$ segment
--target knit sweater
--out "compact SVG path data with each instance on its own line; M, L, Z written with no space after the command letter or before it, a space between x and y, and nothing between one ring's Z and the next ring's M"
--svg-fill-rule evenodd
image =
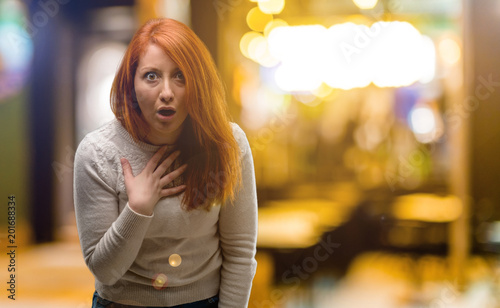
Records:
M134 175L140 173L153 155L161 147L141 142L135 142L119 121L115 119L87 135L79 145L75 155L74 172L74 200L78 231L85 262L95 278L95 287L100 296L111 301L130 305L159 307L177 305L201 300L219 294L219 307L247 308L253 278L256 270L257 200L253 161L248 141L244 132L237 124L231 123L233 134L240 148L243 186L237 191L234 201L212 207L209 212L203 209L188 211L180 207L184 193L160 199L150 217L133 211L129 206L120 159L124 157L129 160Z

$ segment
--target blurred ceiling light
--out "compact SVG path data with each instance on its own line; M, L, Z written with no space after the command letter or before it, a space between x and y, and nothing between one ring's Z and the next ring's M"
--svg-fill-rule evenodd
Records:
M302 248L314 245L317 241L320 234L316 231L314 222L310 222L316 217L313 214L300 212L296 213L292 212L274 213L267 213L259 211L259 215L258 242L260 247Z
M393 205L393 213L395 218L405 220L413 220L431 222L450 222L459 218L462 213L463 206L459 198L452 195L442 197L430 194L412 194L399 197L397 199Z
M8 5L0 2L0 9L11 9L4 16L0 16L0 103L7 97L14 95L20 91L28 81L30 67L33 55L33 43L30 36L26 31L27 28L23 25L25 17L24 17L21 4L16 1L12 2Z
M436 53L435 46L431 38L427 36L423 35L422 38L422 47L420 56L416 60L420 62L421 74L420 72L421 77L419 80L420 83L426 84L432 81L434 78L436 70Z
M431 53L425 51L426 46L419 31L410 24L406 22L381 23L381 33L373 41L381 48L374 48L374 57L371 62L374 74L374 84L381 87L407 86L419 80L422 76L422 66L426 64L429 60L424 57Z
M435 130L436 126L436 122L432 110L426 107L417 107L410 112L410 119L411 127L414 132L418 134L427 134Z
M250 129L255 130L259 129L265 126L267 122L270 115L270 106L266 102L268 101L265 99L273 99L273 97L268 97L265 89L261 87L256 88L255 85L249 84L243 84L240 94L241 104L242 102L241 118L244 125Z
M110 107L110 92L113 80L122 57L126 49L126 45L119 43L102 43L85 55L79 66L78 87L77 120L78 134L82 137L89 131L93 130L115 117Z
M268 68L274 67L279 64L279 60L273 57L270 53L267 47L267 41L266 44L266 48L264 54L260 55L260 57L256 59L259 64L264 67L270 67Z
M0 26L0 50L0 57L1 61L0 72L4 70L8 72L19 71L25 71L28 69L32 59L33 51L33 44L30 35L25 30L25 28L20 25L13 23L1 23Z
M332 88L348 89L365 87L372 83L379 87L397 87L406 86L418 81L429 82L434 78L435 70L435 49L431 39L421 35L417 29L407 22L376 22L371 27L349 23L335 25L327 29L319 25L295 26L284 26L273 28L267 37L269 50L272 56L282 62L276 72L276 82L281 89L287 91L310 91L316 89L324 82Z
M249 32L243 36L240 42L240 48L244 55L258 63L262 66L267 67L274 67L280 62L270 54L268 47L268 43L262 34L255 32Z
M317 199L302 199L300 200L278 200L268 202L265 207L259 210L258 246L263 247L288 248L305 248L314 245L325 231L337 226L344 222L349 216L349 208L327 200Z
M318 98L311 93L309 92L298 92L300 93L295 93L293 96L300 102L306 105L313 106L319 104L317 103L322 101L316 99Z
M498 244L500 243L500 221L495 221L487 225L487 234L486 238L487 242Z
M324 39L326 43L326 56L323 60L322 70L323 80L326 84L333 88L345 89L346 90L358 87L366 87L373 81L373 68L374 63L372 62L371 55L373 48L369 48L368 44L370 40L366 33L371 33L369 28L364 25L358 25L349 22L332 26L327 30L327 35Z
M253 7L248 13L246 17L246 20L248 25L251 29L255 31L262 32L264 31L265 27L273 18L273 16L265 13L261 11L258 7Z
M285 6L285 0L269 0L265 1L260 1L258 2L258 6L262 12L269 14L277 14L281 13Z
M409 114L409 120L411 129L414 133L415 137L419 142L426 143L433 142L440 138L442 134L442 123L439 121L437 112L429 106L425 105L418 105L412 109Z
M321 98L325 98L332 94L333 90L333 89L324 83L322 83L319 87L311 91L316 97Z
M278 27L284 27L288 26L288 23L282 19L274 19L271 21L265 26L264 33L265 36L268 37L270 32L274 29Z
M283 27L276 28L271 31L268 38L270 54L277 59L281 60L281 64L278 67L275 74L275 79L277 84L282 90L289 91L309 91L318 88L322 82L322 68L325 50L324 43L326 28L319 25L311 25L307 26Z
M371 9L375 7L378 1L379 0L353 0L354 4L356 4L357 7L361 9Z
M255 60L257 63L259 58L263 57L266 52L267 48L267 41L264 37L264 36L260 34L260 35L253 38L252 39L249 44L248 49L248 55L249 55L251 59Z
M287 65L282 65L277 68L275 75L275 79L276 83L281 90L292 92L297 91L309 91L317 88L321 85L322 81L318 72L315 68L305 65L300 66L298 65L293 66Z
M281 114L283 110L287 108L290 103L290 96L275 92L262 84L258 85L250 83L243 83L240 93L240 98L242 105L241 118L244 125L250 129L255 130L259 129L265 126L273 116L276 117L276 114Z
M446 38L446 39L441 40L438 45L438 48L440 57L443 61L445 63L451 66L452 65L456 64L459 60L461 56L461 50L459 44L454 40L450 38Z
M191 12L190 1L182 0L161 0L157 1L156 8L157 16L162 16L180 21L189 26L191 22Z
M371 151L375 150L378 145L382 142L385 136L381 126L377 123L373 121L368 121L361 125L354 130L354 139L356 143L360 148L364 150Z
M123 37L129 39L131 33L135 32L137 25L133 8L125 6L112 6L103 8L92 11L91 15L92 23L92 30L99 32L105 31L108 32L113 32L113 37L116 39L120 39Z

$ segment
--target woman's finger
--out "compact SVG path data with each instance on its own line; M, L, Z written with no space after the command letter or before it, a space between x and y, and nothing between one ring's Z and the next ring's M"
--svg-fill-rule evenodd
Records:
M165 197L177 194L185 190L186 186L187 185L182 185L178 186L171 188L162 189L161 194L160 192L161 197Z
M160 180L160 187L164 187L165 186L171 182L179 176L186 170L187 166L187 164L184 164L184 165L162 177Z
M158 174L161 176L170 166L180 154L180 151L178 150L170 154L157 168L157 169L153 172Z
M160 160L168 148L168 145L164 145L166 146L161 147L151 158L148 162L144 169L145 170L147 170L152 173L154 172Z

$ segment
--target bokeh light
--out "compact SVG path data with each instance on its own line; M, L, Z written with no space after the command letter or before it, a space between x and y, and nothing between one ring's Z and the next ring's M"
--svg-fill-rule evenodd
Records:
M439 116L437 111L430 106L423 104L425 105L417 105L413 108L411 110L408 116L409 118L410 127L414 134L416 139L420 142L425 143L433 142L439 139L443 133L442 122L441 118Z
M24 7L20 1L0 1L0 100L20 92L27 82L29 69L33 55L33 43L31 37L23 26L24 13Z
M361 9L371 9L375 7L377 5L378 1L379 0L353 0L354 4L360 8Z
M251 42L256 38L261 36L263 35L259 33L254 31L250 31L250 32L245 33L240 40L240 45L239 43L241 53L246 57L251 59L250 55L249 54L249 47Z
M288 26L288 24L285 20L281 19L274 19L271 21L265 26L264 33L265 36L268 37L270 32L274 29L280 27L284 27Z
M436 123L433 112L429 108L423 107L417 107L412 110L410 114L410 121L412 130L416 133L421 134L426 134L432 132L436 127Z
M268 47L271 55L280 62L275 76L276 82L283 91L310 91L316 89L324 82L331 88L348 89L365 87L372 83L379 87L396 87L407 86L419 81L427 83L434 79L435 71L435 49L431 39L420 34L418 30L409 23L405 22L376 22L370 27L349 22L341 24L334 25L328 29L320 25L294 26L283 26L272 28L267 37Z
M260 32L264 31L264 30L266 26L273 18L273 16L265 13L261 11L258 7L256 7L251 9L248 13L246 17L246 20L248 25L252 30Z
M451 66L452 65L456 64L459 60L461 56L461 50L459 45L454 39L450 38L445 38L439 42L438 48L440 57L444 63L445 63Z
M285 0L269 0L265 1L259 1L258 4L259 9L263 12L267 14L277 14L281 13L285 6Z

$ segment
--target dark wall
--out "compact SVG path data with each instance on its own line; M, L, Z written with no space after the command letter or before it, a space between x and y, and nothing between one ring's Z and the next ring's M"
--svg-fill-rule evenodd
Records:
M500 49L500 2L493 0L482 0L480 1L470 1L470 12L466 12L470 17L470 29L466 29L468 33L471 59L469 72L467 75L469 80L467 96L463 103L464 108L469 110L471 118L471 186L473 198L472 216L476 224L482 221L489 221L500 220L500 59L499 55Z

